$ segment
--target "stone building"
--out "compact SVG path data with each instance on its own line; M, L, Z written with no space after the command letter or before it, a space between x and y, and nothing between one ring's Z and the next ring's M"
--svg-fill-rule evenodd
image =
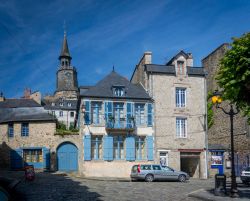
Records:
M143 163L152 163L154 159L153 149L154 145L153 130L153 110L152 99L140 84L132 84L124 77L113 71L95 85L91 87L80 87L81 107L80 123L81 127L81 135L83 138L83 152L84 157L82 173L86 176L90 176L129 177L131 168L134 164Z
M191 53L187 53L181 51L164 65L152 64L152 52L145 52L135 69L131 79L132 83L142 85L150 95L154 102L154 122L155 162L170 166L176 169L185 171L191 176L195 178L207 178L206 149L206 90L206 86L205 73L203 68L193 67L193 58Z
M217 172L225 173L229 175L231 171L230 152L230 120L229 115L226 115L223 111L219 109L213 108L214 118L214 123L208 131L208 142L209 154L208 161L209 173L212 178ZM249 126L247 123L247 119L240 114L234 116L234 135L235 155L236 175L239 176L242 169L245 167L250 165L250 134ZM215 79L219 66L220 59L224 56L226 52L229 48L229 44L225 43L217 48L208 55L202 60L202 64L208 73L207 80L207 86L208 92L213 92L219 89ZM224 100L221 104L222 107L228 111L229 111L229 102Z
M72 58L69 51L66 34L64 34L63 44L59 58L60 65L56 75L57 81L56 90L53 96L48 96L44 97L43 102L44 108L57 117L58 121L66 125L67 128L76 127L78 118L77 114L78 94L78 86L77 73L76 68L71 65Z

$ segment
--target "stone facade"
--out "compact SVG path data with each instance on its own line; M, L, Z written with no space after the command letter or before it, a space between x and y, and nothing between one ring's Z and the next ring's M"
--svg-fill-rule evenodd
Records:
M155 163L160 163L160 157L165 154L168 159L168 165L180 170L184 170L190 173L192 177L206 178L206 141L205 118L206 110L205 106L206 100L206 84L204 76L196 76L188 75L186 67L193 64L191 54L185 54L181 53L176 55L167 65L157 65L155 69L149 65L145 65L146 62L143 59L147 54L143 56L136 68L131 80L132 83L136 83L140 82L145 88L154 100L154 116L155 154ZM176 136L176 120L178 117L185 118L187 122L187 133L186 137L180 138ZM186 103L185 107L176 107L176 88L181 88L186 89ZM179 73L177 62L181 61L184 65L183 74ZM172 66L175 68L175 73L168 72L166 69ZM197 161L196 166L191 160ZM195 158L189 160L186 158ZM190 165L186 165L189 161Z
M216 148L220 150L224 151L223 164L224 162L224 170L227 175L230 174L231 169L226 167L226 162L230 160L230 156L229 152L230 148L230 117L221 110L214 107L213 109L214 115L214 123L212 127L208 131L208 143L210 148L212 149ZM242 168L248 164L249 166L250 147L249 126L247 123L247 119L239 113L234 118L234 145L236 154L235 157L236 159L235 164L238 171L235 173L239 173ZM208 73L207 78L207 85L208 91L213 92L219 88L217 84L215 79L219 66L220 59L224 56L229 47L229 45L225 43L220 46L202 60L202 64ZM228 111L229 111L229 102L224 100L221 104L221 107ZM210 176L213 176L216 171L217 174L217 169L210 169ZM210 168L211 166L211 157L210 155L209 160Z

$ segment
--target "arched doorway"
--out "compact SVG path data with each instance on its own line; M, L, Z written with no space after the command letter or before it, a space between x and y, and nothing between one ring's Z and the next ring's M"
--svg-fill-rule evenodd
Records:
M65 142L61 144L60 144L57 149L57 166L59 171L77 171L78 169L78 148L73 144L69 142Z

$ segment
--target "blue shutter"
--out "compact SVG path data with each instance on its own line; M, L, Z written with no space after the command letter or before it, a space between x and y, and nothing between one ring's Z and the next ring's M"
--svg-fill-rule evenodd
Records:
M152 126L153 120L153 111L152 104L150 103L148 103L148 109L147 107L148 115L148 119L147 120L148 126Z
M14 169L21 169L23 166L22 150L23 149L17 149L15 150L11 150L10 154L11 168Z
M84 138L84 160L87 161L91 160L91 135L85 135Z
M44 147L43 146L42 152L43 150L43 168L48 169L50 169L50 150L48 148Z
M85 101L85 113L84 114L85 124L88 125L91 123L91 102L89 101Z
M103 159L109 161L113 160L113 137L111 136L104 136L103 140L104 146L104 150Z
M153 152L154 154L153 141L153 136L147 136L146 140L147 138L147 158L149 161L153 161L154 159Z
M113 103L111 102L105 102L105 117L106 123L108 127L113 127L113 124L114 122L110 120L110 117L113 117Z
M127 137L126 140L126 159L127 161L131 161L135 160L135 138L133 137Z

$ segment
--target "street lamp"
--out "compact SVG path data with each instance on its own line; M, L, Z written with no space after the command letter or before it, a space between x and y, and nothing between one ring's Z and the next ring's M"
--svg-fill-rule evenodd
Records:
M239 111L237 107L235 112L233 106L233 105L234 104L230 103L230 109L231 110L227 111L219 105L222 101L222 99L221 97L222 93L217 91L216 90L213 94L212 101L213 104L216 104L216 108L220 108L224 113L230 116L230 125L231 143L231 188L230 193L231 191L231 197L238 197L238 193L236 179L235 171L234 158L234 144L233 127L233 118L237 113L238 115Z

